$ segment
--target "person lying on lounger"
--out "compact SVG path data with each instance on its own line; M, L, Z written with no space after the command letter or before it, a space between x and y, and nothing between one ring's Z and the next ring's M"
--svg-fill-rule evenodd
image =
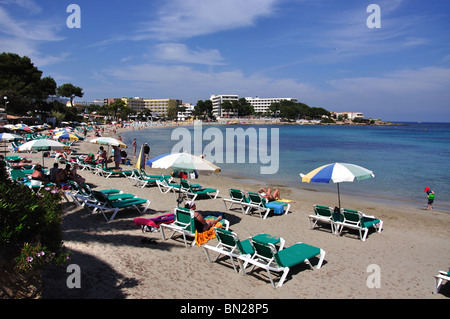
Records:
M266 198L269 202L279 200L277 199L281 199L280 191L277 188L272 194L272 190L273 189L269 188L266 190L263 188L261 188L258 192L262 197Z
M187 201L184 207L194 211L195 224L195 228L200 232L203 232L208 230L212 227L218 222L222 219L222 215L217 218L213 220L205 220L203 216L199 213L194 210L196 210L196 206L194 201Z

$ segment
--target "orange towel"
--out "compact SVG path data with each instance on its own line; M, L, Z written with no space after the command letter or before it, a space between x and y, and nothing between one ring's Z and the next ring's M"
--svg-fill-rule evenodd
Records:
M216 238L215 233L213 229L214 227L221 228L222 228L222 224L219 222L218 221L215 225L208 230L200 233L196 230L195 233L195 241L198 246L200 246L205 243L209 241L211 239Z

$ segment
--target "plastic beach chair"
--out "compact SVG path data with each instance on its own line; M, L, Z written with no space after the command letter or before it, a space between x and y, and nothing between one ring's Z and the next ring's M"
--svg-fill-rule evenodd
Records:
M136 197L126 199L122 199L114 200L108 198L108 195L101 192L96 191L92 191L92 193L97 202L85 202L86 206L93 207L93 212L99 210L107 221L113 220L119 210L119 209L132 207L136 209L140 214L144 214L150 204L150 200L148 200ZM104 213L108 211L112 211L114 212L109 220ZM142 210L139 209L138 205L145 205L144 209Z
M236 233L231 231L219 228L214 228L214 230L218 243L215 247L207 244L203 246L207 259L211 263L217 261L220 256L228 256L230 259L234 270L238 273L240 272L235 263L234 258L238 261L241 273L245 274L245 268L247 264L246 260L256 253L249 239L241 241ZM285 242L283 238L271 236L266 234L260 234L254 237L262 241L280 245L278 249L283 248ZM209 251L213 251L218 253L215 259L212 261ZM247 259L244 257L247 256ZM245 258L238 258L243 257Z
M191 185L189 181L183 179L180 181L181 189L181 190L185 192L186 196L192 196L192 200L194 200L200 195L208 195L210 198L217 198L219 191L218 189L208 188L204 188L200 185L195 185L199 187L193 187L195 186ZM211 194L215 193L214 197Z
M233 205L239 205L243 214L245 214L247 207L247 205L250 201L242 190L233 188L230 188L229 191L230 198L225 198L223 199L225 207L227 211L232 209ZM226 202L230 202L230 206L228 208Z
M310 266L311 269L314 269L310 261L314 257L319 256L319 260L315 269L320 269L321 267L326 253L323 249L299 242L291 246L278 251L274 245L270 243L265 243L253 238L250 240L254 248L255 253L250 260L246 260L252 265L251 272L254 267L264 268L267 272L273 288L278 288L282 286L291 268L299 264L304 263ZM276 285L272 276L272 272L281 273L283 274Z
M361 241L365 241L368 233L369 227L373 227L379 233L381 232L383 225L383 221L372 216L367 216L359 211L341 208L339 218L339 220L334 221L335 228L335 232L337 235L341 235L344 228L348 228L358 230Z
M161 224L160 227L162 238L164 240L170 239L177 233L182 234L185 246L188 247L187 238L185 237L194 237L194 239L189 246L195 246L195 212L189 209L181 207L174 207L174 222L169 224ZM225 219L221 219L220 221L226 230L229 226L229 221ZM172 234L167 239L165 232L166 228L172 231ZM205 217L206 220L209 217Z
M438 274L434 276L435 280L435 284L433 294L438 294L442 285L444 281L450 281L450 271L447 272L443 271L439 271L439 273Z
M256 209L262 218L266 219L270 211L274 211L275 214L283 214L287 214L290 208L290 204L286 202L279 202L277 201L267 202L267 200L258 193L252 192L248 192L249 204L248 202L247 207L246 214L250 213L254 209Z
M314 205L313 207L315 215L310 215L308 216L310 227L310 229L314 229L320 223L330 224L332 233L335 233L334 228L334 209L328 206Z
M133 174L130 176L128 177L132 180L135 180L135 185L138 186L141 184L143 185L141 187L143 188L149 184L156 184L157 179L158 180L161 180L162 178L161 176L154 178L148 178L144 176L143 175L141 171L137 169L133 169Z

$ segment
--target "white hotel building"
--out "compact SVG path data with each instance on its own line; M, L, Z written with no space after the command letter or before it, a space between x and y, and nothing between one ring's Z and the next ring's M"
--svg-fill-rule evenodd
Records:
M283 100L292 101L297 104L298 100L294 98L269 98L249 97L245 97L246 101L254 107L254 108L255 113L265 113L268 109L268 108L271 104L272 103L278 103L282 101Z
M245 97L246 101L253 106L255 113L263 113L267 111L269 106L273 103L278 103L284 100L292 101L296 103L299 101L294 98L271 98L249 97ZM239 100L238 95L233 95L230 94L226 95L211 95L210 100L212 101L213 109L213 113L217 118L222 116L221 104L225 101L231 101L231 102Z
M224 101L229 101L233 102L239 100L238 95L212 95L211 94L210 99L212 102L212 114L217 117L221 117L222 116L222 112L221 105Z

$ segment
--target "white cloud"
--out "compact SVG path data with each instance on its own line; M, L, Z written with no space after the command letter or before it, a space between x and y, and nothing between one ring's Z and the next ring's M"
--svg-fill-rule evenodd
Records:
M272 15L275 9L276 0L210 0L172 0L165 1L163 7L157 12L157 19L144 26L139 35L135 39L141 39L152 38L165 41L169 40L191 38L189 37L215 33L221 31L251 26L255 23L257 19Z
M44 22L35 20L31 21L19 20L15 19L9 15L7 11L0 7L0 32L9 36L15 37L23 39L41 41L58 41L64 39L61 37L56 35L57 30L62 27L49 21L44 21Z
M45 55L40 52L40 46L46 42L62 41L64 38L57 35L57 31L62 27L49 20L44 21L38 20L25 20L25 17L17 18L12 17L4 8L0 7L0 50L6 52L12 52L22 56L28 56L35 65L42 66L55 63L62 61L68 56L68 52L62 52L56 55ZM14 3L29 10L34 13L40 13L40 8L32 1L28 1L22 0Z
M331 89L323 91L323 95L314 97L317 103L327 103L338 111L360 111L365 113L366 117L378 117L388 120L401 120L446 121L448 117L450 94L448 90L450 86L450 68L425 67L418 69L400 70L385 74L384 76L376 77L345 78L329 82Z
M0 0L0 4L5 5L17 5L22 8L27 10L29 13L33 14L37 14L42 12L42 9L35 1L31 0Z
M305 96L309 94L320 95L318 90L307 84L298 82L292 79L276 79L256 74L248 76L239 70L231 70L219 72L208 72L200 71L188 66L175 65L167 66L152 64L140 64L106 69L102 72L105 76L113 81L117 80L124 84L120 94L135 96L156 97L169 96L173 98L180 98L194 103L199 99L209 99L210 94L226 94L231 93L246 96L289 97Z
M379 77L369 77L347 78L332 80L327 88L318 88L310 84L287 78L278 79L256 74L247 75L239 70L232 70L220 72L202 72L186 66L165 66L150 64L143 64L112 68L102 71L111 81L120 80L122 85L121 91L124 96L162 97L179 98L186 102L196 103L199 99L209 99L210 94L237 94L242 97L249 96L274 97L292 97L311 106L323 107L331 111L353 111L364 112L367 117L381 118L387 120L415 120L419 118L424 121L442 121L448 115L450 96L450 69L434 67L429 67L412 70L401 70L389 73Z
M223 64L223 58L218 50L213 49L209 50L201 49L194 50L190 50L185 44L177 43L164 43L155 46L155 50L153 53L157 59L173 62L182 63L204 64L207 65L219 65Z

